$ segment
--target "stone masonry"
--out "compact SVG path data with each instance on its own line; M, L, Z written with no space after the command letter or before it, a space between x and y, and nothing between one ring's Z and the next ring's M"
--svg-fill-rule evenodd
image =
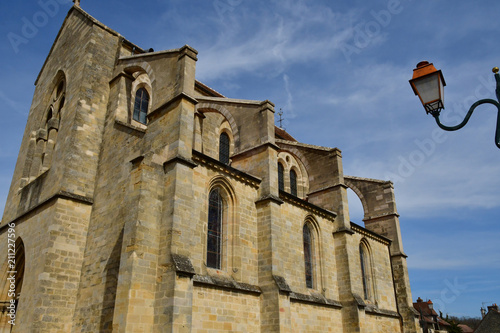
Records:
M365 333L388 332L415 333L419 331L413 306L392 183L343 175L341 150L304 144L274 126L274 105L269 101L253 101L228 98L194 79L198 52L190 46L159 52L145 51L90 16L76 4L70 9L37 79L33 101L0 228L0 253L8 253L9 238L15 237L16 295L9 297L8 258L2 259L1 298L4 309L0 318L0 332L11 332L6 308L12 298L16 305L16 322L12 332L199 332L324 332ZM365 209L364 227L350 222L347 195L348 187L358 195ZM136 118L138 91L145 93L146 122ZM208 225L216 215L220 241L214 251ZM213 216L212 193L217 193L220 210ZM231 160L223 162L220 151L227 148ZM218 264L211 263L207 255L215 251ZM222 142L223 132L230 144Z

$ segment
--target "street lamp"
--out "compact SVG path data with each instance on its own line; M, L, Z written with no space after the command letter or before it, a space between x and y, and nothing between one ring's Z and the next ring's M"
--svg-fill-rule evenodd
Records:
M440 112L444 107L444 87L446 84L441 70L436 70L432 63L425 61L421 61L414 70L413 77L409 82L414 92L420 99L427 113L430 113L435 119L438 126L444 130L449 131L454 131L460 129L466 125L476 107L482 104L492 104L496 106L498 110L497 125L495 137L495 145L500 148L500 78L498 66L492 69L495 74L497 101L490 99L483 99L476 102L471 106L463 121L458 125L449 127L442 124L439 119Z

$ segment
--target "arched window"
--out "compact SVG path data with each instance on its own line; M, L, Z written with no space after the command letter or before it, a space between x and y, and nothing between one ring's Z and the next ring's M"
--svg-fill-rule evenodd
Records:
M208 225L207 240L207 267L219 269L221 268L222 240L222 231L224 209L223 208L223 200L219 189L215 188L210 192L209 197Z
M284 168L282 164L280 163L278 163L278 183L279 189L280 191L284 191Z
M290 190L292 195L297 196L297 176L296 172L292 169L290 172Z
M228 134L224 132L223 131L220 135L219 146L219 161L225 164L229 164L230 146L230 142Z
M369 253L367 248L365 244L361 243L359 247L360 257L360 262L362 278L363 286L364 298L367 300L371 300L373 297L373 285L371 277L371 265Z
M305 274L306 286L309 288L313 288L313 250L312 237L310 228L306 222L303 227L303 240L304 254L305 270Z
M133 116L133 119L143 124L146 124L147 120L146 118L148 110L149 100L149 95L145 88L141 88L137 90L135 100Z

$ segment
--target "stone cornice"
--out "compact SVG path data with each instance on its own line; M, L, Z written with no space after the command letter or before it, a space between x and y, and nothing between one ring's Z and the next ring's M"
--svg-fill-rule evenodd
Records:
M189 258L189 257L173 253L171 255L177 275L191 277L195 275L195 270Z
M352 229L348 228L341 228L337 230L332 233L332 235L334 235L339 234L346 233L351 235L355 233Z
M133 131L142 136L143 135L146 133L146 129L141 128L124 122L117 119L115 120L115 124L116 124L120 126L125 127L128 129Z
M193 283L220 289L224 289L237 292L248 293L259 295L262 293L261 289L257 286L245 283L235 281L231 279L222 278L218 277L214 277L207 275L197 275L199 274L193 276Z
M256 204L260 204L268 202L273 202L280 205L284 203L280 198L270 194L268 195L267 195L258 199L255 203Z
M291 292L290 295L290 299L291 303L292 301L304 303L309 303L318 305L323 306L339 308L339 309L342 308L342 304L340 302L330 299L327 298L321 295L310 295L293 292Z
M344 175L344 179L352 180L356 180L361 181L375 183L383 184L392 185L392 181L374 179L370 178L365 178L361 177Z
M288 284L285 278L281 276L273 275L276 284L280 292L284 294L289 296L291 302L292 301L304 303L309 303L318 305L331 307L342 308L342 304L340 302L327 298L322 295L318 294L305 294L294 292L292 290Z
M232 156L231 155L231 159L236 159L241 157L247 154L249 154L260 149L264 149L264 148L268 147L277 151L280 149L277 145L271 142L266 142L264 143L245 150L237 153Z
M182 92L181 92L160 106L153 110L149 113L147 115L147 119L150 121L154 121L157 115L158 114L162 111L169 108L172 105L179 101L184 100L185 100L195 105L199 102L198 101L197 99L186 94Z
M169 165L172 163L179 163L184 165L190 168L195 168L197 165L194 161L186 158L182 156L178 155L164 162L163 165L164 169Z
M249 105L256 106L260 106L262 103L262 101L252 100L235 99L224 97L216 97L200 96L196 96L199 101L216 103L233 104Z
M115 81L120 78L123 77L127 78L132 81L136 79L131 75L127 73L122 71L123 72L118 73L115 77L110 80L109 83L110 85Z
M377 308L379 307L372 305L367 305L365 309L365 313L373 315L377 315L395 318L401 318L400 314L397 312L389 310Z
M46 205L55 200L59 199L63 199L70 200L89 205L93 205L93 199L89 197L78 195L70 192L64 191L59 191L59 192L31 208L22 213L11 221L5 223L4 225L0 226L0 234L4 232L7 228L9 223L18 223L18 221L31 213L36 210Z
M393 242L391 240L385 237L371 231L356 224L352 222L351 223L351 227L353 231L362 235L369 238L379 242L385 245L389 245Z
M396 213L392 212L394 213L386 213L378 215L373 216L373 215L367 217L363 219L363 222L368 223L375 222L376 220L388 217L394 217L399 218L400 215Z
M329 190L330 190L334 189L338 187L342 187L346 189L349 187L344 184L337 184L333 185L325 187L309 192L307 195L312 195Z
M279 139L276 139L276 142L278 145L281 144L298 147L310 149L323 151L328 152L334 152L340 156L341 156L341 152L340 149L336 148L325 147L321 146L313 145L297 142Z
M312 213L320 216L332 221L333 222L337 215L335 212L331 211L325 209L308 202L284 191L280 191L279 195L282 200L286 202L305 209Z
M234 179L243 182L256 188L260 187L261 179L227 165L200 152L193 150L192 153L192 157L193 161L199 164L209 168L216 171L221 172L229 176Z
M401 253L392 254L390 257L392 258L390 259L395 258L401 257L406 259L408 256L404 253L400 252Z

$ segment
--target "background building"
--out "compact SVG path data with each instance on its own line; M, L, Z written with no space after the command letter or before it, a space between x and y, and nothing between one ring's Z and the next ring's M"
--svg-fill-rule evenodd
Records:
M268 101L252 101L227 98L194 79L197 51L188 46L160 52L144 51L75 6L69 12L38 77L32 105L0 230L0 249L7 254L10 238L15 239L14 268L4 259L1 300L9 303L9 268L15 271L16 326L11 331L68 332L211 332L219 331L260 332L418 332L418 315L413 308L392 183L343 175L341 150L299 143L289 134L274 126L274 105ZM350 222L346 190L350 188L362 199L365 227ZM3 331L10 331L8 311L2 316Z

